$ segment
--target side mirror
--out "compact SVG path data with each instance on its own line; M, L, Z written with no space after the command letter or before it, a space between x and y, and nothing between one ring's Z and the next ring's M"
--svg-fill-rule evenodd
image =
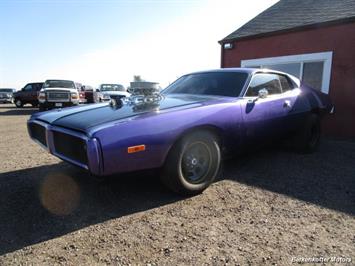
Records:
M268 96L268 90L264 88L263 88L259 90L258 93L258 98L264 99L265 98Z
M22 88L21 91L25 91L25 88Z
M97 89L94 91L99 92L100 92L100 89Z

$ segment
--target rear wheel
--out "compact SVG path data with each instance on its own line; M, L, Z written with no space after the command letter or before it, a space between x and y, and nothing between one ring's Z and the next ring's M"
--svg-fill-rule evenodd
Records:
M23 102L19 99L15 99L15 103L16 107L20 108L23 107Z
M312 113L307 118L304 124L304 125L297 134L295 139L295 143L294 143L297 150L302 153L312 153L317 150L318 147L320 142L321 132L321 128L319 115Z
M177 143L170 152L165 163L161 176L162 182L170 189L180 194L194 195L200 193L208 187L215 179L218 173L220 167L221 157L219 145L216 137L207 131L200 131L189 134Z

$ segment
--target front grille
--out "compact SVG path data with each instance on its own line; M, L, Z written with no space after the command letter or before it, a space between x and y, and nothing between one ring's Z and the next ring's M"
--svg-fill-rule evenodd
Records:
M46 131L45 127L42 126L36 123L30 123L29 125L29 129L31 137L35 139L45 146L47 146L46 137Z
M77 137L60 132L56 131L53 131L53 137L55 152L68 158L75 161L86 165L87 163L86 141L78 137Z
M47 100L50 101L69 101L70 99L70 94L67 92L48 92L47 95Z

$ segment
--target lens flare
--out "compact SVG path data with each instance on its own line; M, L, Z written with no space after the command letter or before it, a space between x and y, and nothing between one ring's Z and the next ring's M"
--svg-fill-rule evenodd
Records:
M43 207L47 209L50 212L57 215L67 215L73 212L77 207L79 202L80 196L80 189L76 182L70 176L60 173L53 173L46 176L41 186L40 193L40 199Z

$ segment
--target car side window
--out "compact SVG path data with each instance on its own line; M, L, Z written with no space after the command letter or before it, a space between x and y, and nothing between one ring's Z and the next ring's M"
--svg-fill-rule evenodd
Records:
M281 94L282 92L280 81L278 75L274 74L263 73L259 74L256 74L253 76L246 93L246 96L251 97L257 97L258 95L259 90L263 89L267 90L269 95L272 95Z
M25 86L24 91L32 91L33 89L32 84L29 84Z
M287 77L283 75L279 75L279 77L283 93L284 92L286 92L291 90L294 89L294 86L292 82Z
M36 84L35 85L35 89L36 91L40 91L42 87L42 84L40 83Z

